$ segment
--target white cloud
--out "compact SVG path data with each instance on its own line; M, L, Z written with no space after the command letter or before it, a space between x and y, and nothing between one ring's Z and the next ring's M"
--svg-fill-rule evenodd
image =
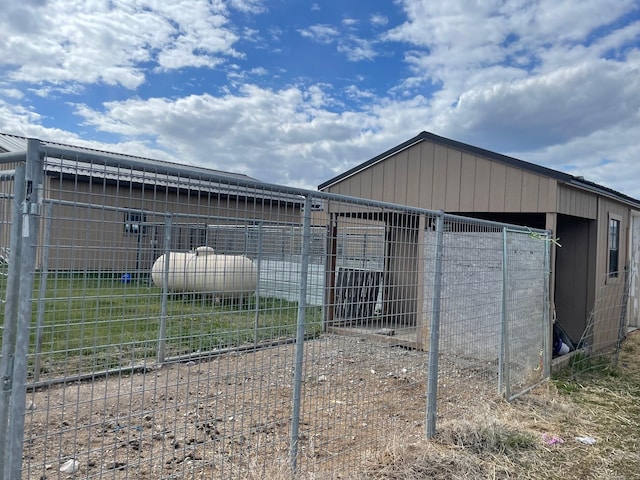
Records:
M335 41L340 33L336 28L329 25L321 24L317 24L308 27L304 29L299 30L300 35L304 38L308 38L322 44L329 44Z
M484 141L502 149L511 151L518 148L522 151L534 150L549 145L562 144L576 138L585 137L599 130L622 124L635 124L639 122L640 100L640 66L601 60L559 69L551 73L530 77L516 81L484 85L468 90L462 94L456 106L443 114L442 129L446 132L454 131L473 142Z
M350 61L373 60L377 55L373 42L367 39L362 38L350 35L340 40L338 47L338 52L343 53Z
M636 0L530 1L399 0L393 3L405 12L407 21L391 26L387 10L335 17L335 24L315 22L303 29L289 24L247 22L243 27L232 23L237 18L267 12L267 3L255 0L212 1L198 0L127 0L71 2L64 0L10 2L0 0L0 43L7 54L0 57L0 68L7 80L0 85L5 103L0 103L0 130L79 144L82 130L124 139L114 146L94 147L108 150L130 148L128 153L175 160L244 173L269 182L311 187L425 130L573 173L640 197L640 189L630 178L640 178L638 155L640 96L639 22L630 20ZM199 88L191 95L186 85L165 91L138 90L156 98L127 97L127 93L109 96L117 101L93 101L87 97L93 83L139 88L153 70L155 78L185 67L221 68L227 77L219 83L206 84L206 77L188 79ZM335 85L324 84L288 62L290 30L315 44L314 52L331 51L333 63L325 65L336 77ZM11 102L29 104L34 92L42 96L36 103L52 100L75 103L74 113L82 120L76 134L48 128L48 113ZM240 49L248 45L265 53L265 63L251 63L249 55ZM378 60L382 83L372 82ZM404 52L404 64L393 61L396 51ZM321 10L318 2L310 6L312 13ZM336 50L348 66L338 64ZM259 86L261 81L280 87Z
M159 2L152 0L128 0L71 2L60 0L21 2L9 2L5 1L4 12L0 19L0 43L4 46L0 64L6 69L10 80L33 83L102 83L134 89L144 83L147 69L154 67L167 70L188 67L214 67L229 58L236 58L242 55L233 48L239 37L229 24L227 8L224 3L201 0L179 0L171 2ZM262 2L236 0L230 5L250 14L263 11Z
M318 85L304 89L293 87L276 91L246 84L239 93L217 97L207 94L190 96L173 100L159 98L106 103L104 112L78 104L77 114L84 118L86 124L108 133L126 134L133 138L154 139L156 150L171 152L177 160L188 159L193 163L223 170L242 172L268 182L302 185L311 188L348 167L354 160L363 161L377 152L405 139L406 131L403 127L418 128L405 120L396 121L400 129L386 128L383 124L397 120L390 112L396 111L397 105L389 105L378 110L336 113L331 111L335 104L331 92Z
M372 14L370 17L370 23L375 26L382 27L387 25L389 20L387 16L380 14L375 13L377 14Z

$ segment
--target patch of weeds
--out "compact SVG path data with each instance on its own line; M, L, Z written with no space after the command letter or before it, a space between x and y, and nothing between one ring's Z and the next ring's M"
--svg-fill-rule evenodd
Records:
M482 425L466 422L457 422L445 427L439 436L443 443L448 443L476 454L503 454L507 455L536 448L536 440L530 433L517 430L507 425L501 424Z
M576 383L565 380L555 379L557 380L553 380L554 384L559 392L567 394L572 394L577 392L581 389Z

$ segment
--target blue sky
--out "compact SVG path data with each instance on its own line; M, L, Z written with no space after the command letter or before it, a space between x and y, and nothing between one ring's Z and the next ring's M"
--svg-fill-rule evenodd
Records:
M243 173L266 182L313 188L324 181L412 137L424 130L577 175L640 198L640 2L636 0L388 0L317 1L283 0L0 0L0 131L8 133Z

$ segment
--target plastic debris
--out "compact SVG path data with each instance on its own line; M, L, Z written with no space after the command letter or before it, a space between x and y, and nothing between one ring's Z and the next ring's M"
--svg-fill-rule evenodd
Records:
M564 443L564 441L561 437L554 435L546 433L542 435L542 439L545 444L550 446L553 445L560 445Z
M579 442L588 445L592 445L596 443L596 439L592 437L588 436L580 436L582 437L578 437L574 438Z
M71 459L66 462L59 468L60 472L69 474L70 473L75 473L79 466L79 462L75 459Z

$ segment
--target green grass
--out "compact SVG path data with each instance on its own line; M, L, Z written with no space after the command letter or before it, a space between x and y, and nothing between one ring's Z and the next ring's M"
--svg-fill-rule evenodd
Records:
M160 343L162 312L162 291L144 278L123 284L118 276L49 274L43 303L38 301L40 277L35 279L30 348L32 369L36 358L38 308L42 308L42 326L39 331L40 343L40 372L50 376L80 374L150 361L155 361ZM254 297L241 304L220 303L201 295L168 295L166 307L165 356L172 357L295 337L298 312L297 303L271 298L261 298L258 306ZM319 307L306 307L306 335L313 336L321 332L321 311ZM4 326L4 310L1 321Z

